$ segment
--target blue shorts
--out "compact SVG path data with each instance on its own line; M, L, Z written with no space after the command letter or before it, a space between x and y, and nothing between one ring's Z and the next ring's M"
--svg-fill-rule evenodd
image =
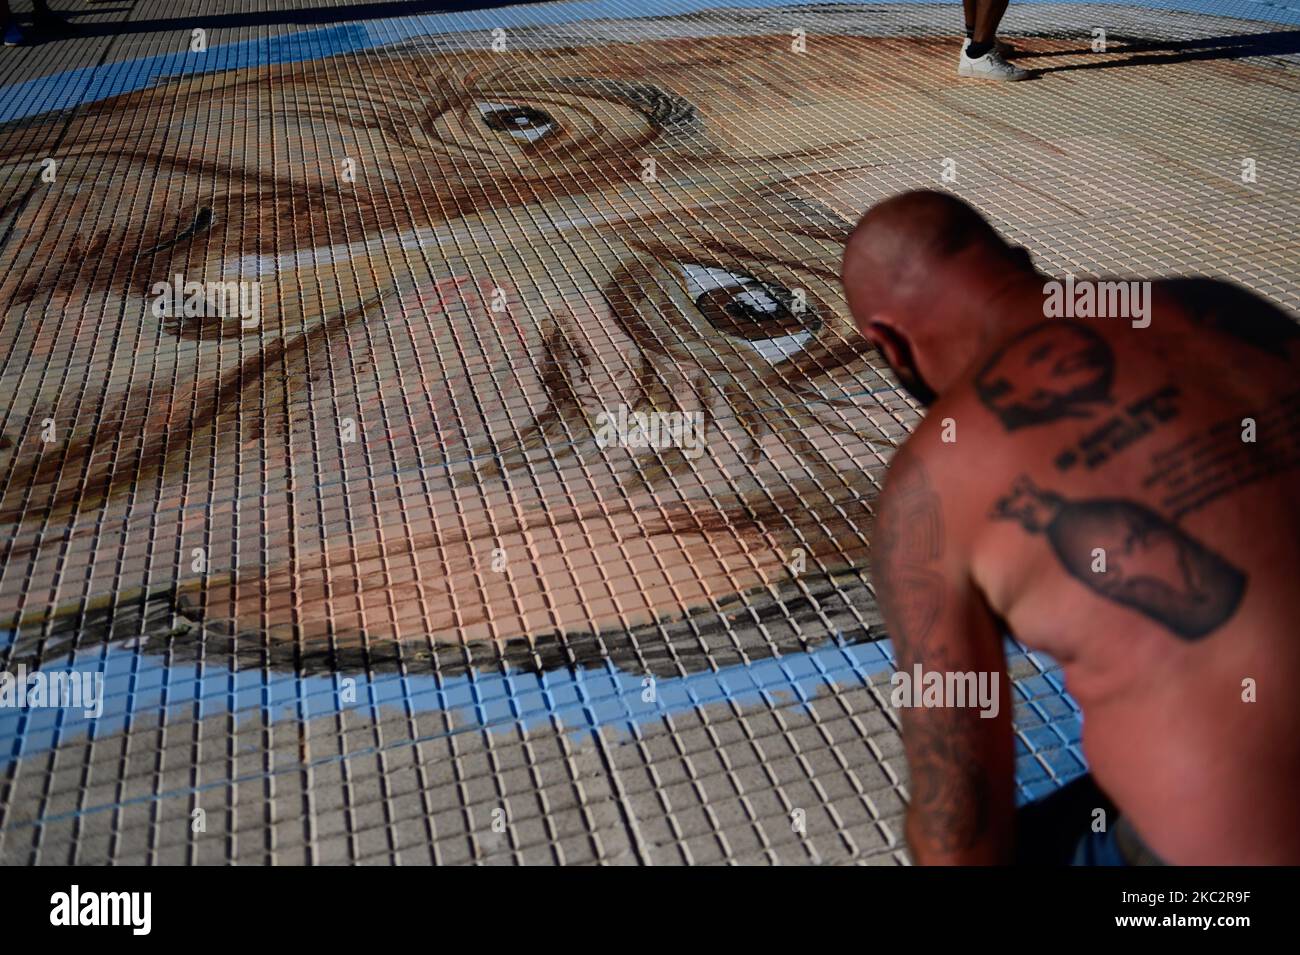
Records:
M1138 834L1089 775L1085 774L1045 797L1021 807L1017 814L1017 863L1025 865L1068 866L1121 866L1158 865L1162 863L1143 843ZM1104 832L1093 831L1099 809L1106 824Z
M1095 833L1090 830L1081 837L1076 844L1075 850L1069 864L1073 866L1115 866L1124 867L1130 865L1120 848L1117 836L1117 824L1109 826L1105 832Z

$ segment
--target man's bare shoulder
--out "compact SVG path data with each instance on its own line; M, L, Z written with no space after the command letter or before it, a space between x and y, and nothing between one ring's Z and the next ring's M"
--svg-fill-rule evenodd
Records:
M989 440L996 440L1002 430L969 381L959 381L928 409L925 417L895 456L890 470L905 462L909 468L925 468L938 480L960 485L963 479L962 470L970 467L987 466L990 462Z
M970 387L955 387L929 409L926 417L891 459L879 507L883 513L915 515L918 507L925 513L939 515L944 522L944 531L954 549L958 549L982 512L981 494L987 492L981 486L997 467L997 456L989 447L1000 440Z

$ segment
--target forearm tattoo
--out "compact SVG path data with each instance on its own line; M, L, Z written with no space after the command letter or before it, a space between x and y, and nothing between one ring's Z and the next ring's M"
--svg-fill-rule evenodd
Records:
M975 846L989 829L993 789L991 776L983 761L986 746L981 736L987 731L975 710L950 707L905 709L903 738L909 767L912 833L927 846L945 854L957 853ZM927 669L944 672L957 668L944 649L936 648L927 654L924 665Z
M877 521L872 542L874 581L878 599L885 614L901 669L908 669L919 660L931 632L943 609L945 582L935 566L944 554L943 520L939 499L931 489L924 466L912 460L903 460L889 471L886 503Z
M1065 571L1106 599L1132 608L1165 626L1182 640L1192 641L1207 636L1234 616L1248 582L1245 574L1219 555L1147 507L1126 499L1095 499L1071 500L1037 487L1027 476L1019 477L1008 494L994 505L992 518L1017 520L1030 534L1044 533Z
M938 567L945 550L941 501L931 488L923 464L905 459L889 471L887 494L873 535L873 581L893 641L899 668L909 672L917 662L931 670L948 670L954 665L947 649L935 639L935 627L945 610L946 583ZM953 708L938 708L904 711L904 743L910 770L911 816L916 836L942 853L955 853L975 845L988 826L991 784L981 758L978 718Z

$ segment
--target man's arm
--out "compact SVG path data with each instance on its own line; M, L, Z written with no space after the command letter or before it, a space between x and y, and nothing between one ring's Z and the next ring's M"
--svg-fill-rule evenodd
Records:
M903 742L909 766L911 795L905 835L919 864L994 864L1012 861L1014 850L1014 762L1009 693L1000 626L970 579L964 561L947 540L942 505L917 454L899 453L891 466L873 538L873 572L875 587L895 649L899 670L912 681L918 663L923 673L986 673L997 702L997 716L984 718L976 700L961 708L945 695L942 707L910 706L901 710Z

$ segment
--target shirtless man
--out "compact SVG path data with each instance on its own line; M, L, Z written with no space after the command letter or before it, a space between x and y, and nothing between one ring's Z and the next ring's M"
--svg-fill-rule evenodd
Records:
M1300 788L1300 638L1300 586L1300 333L1286 314L1235 285L1202 279L1163 280L1126 286L1130 316L1095 317L1099 304L1123 304L1114 286L1083 308L1084 283L1069 283L1075 305L1062 313L1062 287L1034 269L1025 250L1010 246L969 206L943 193L915 191L880 203L865 215L845 248L843 281L856 324L930 412L893 460L878 507L873 553L875 583L901 670L999 673L1001 705L992 719L969 705L903 708L903 737L912 780L906 835L918 863L999 863L1044 854L1016 820L1010 695L1002 647L1005 632L1058 660L1085 718L1084 746L1098 799L1077 799L1053 823L1086 844L1099 817L1111 833L1128 833L1126 863L1142 856L1175 864L1300 863L1300 827L1295 824L1295 794Z

